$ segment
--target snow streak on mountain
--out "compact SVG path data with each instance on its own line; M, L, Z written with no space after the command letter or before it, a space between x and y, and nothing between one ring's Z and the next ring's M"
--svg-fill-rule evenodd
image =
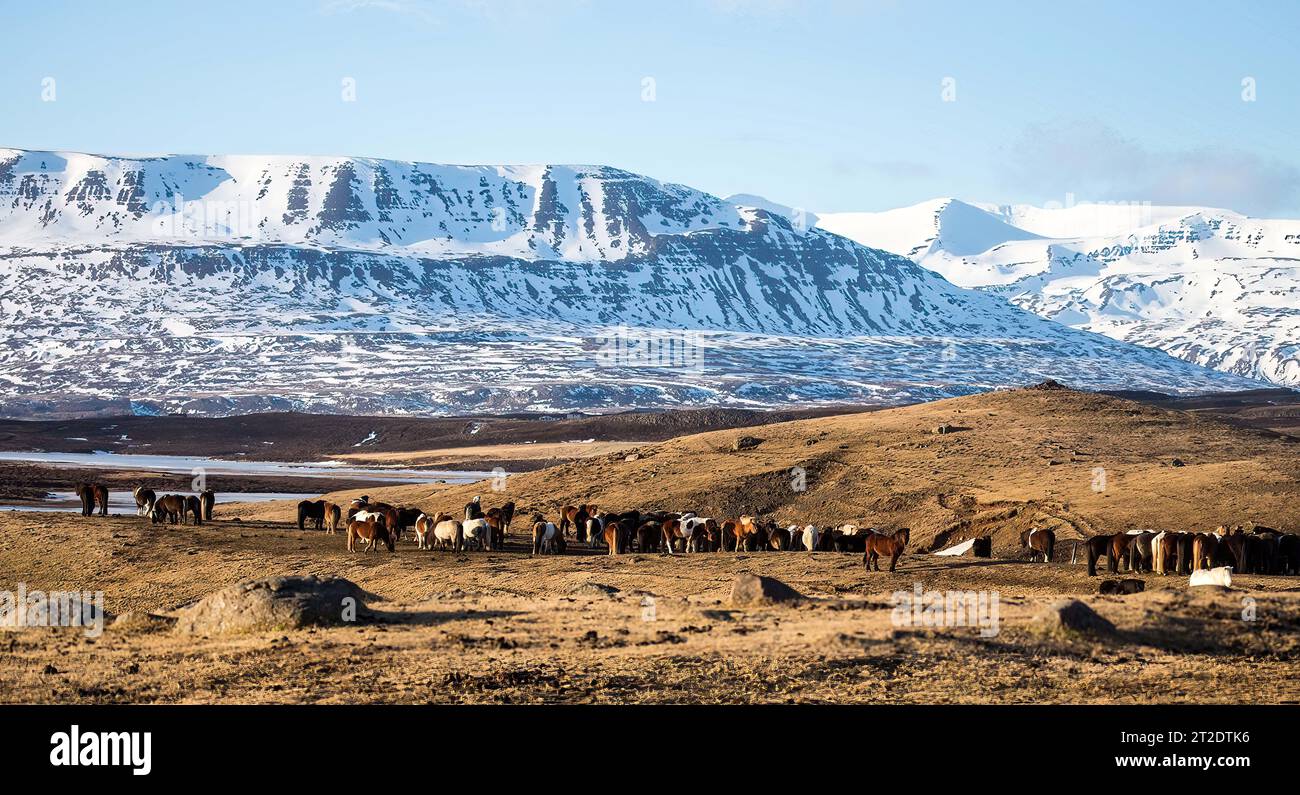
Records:
M77 412L190 411L219 414L268 409L428 413L625 408L707 404L763 405L921 399L1052 378L1083 386L1188 391L1249 388L1259 384L1042 319L995 296L956 286L908 259L866 247L766 209L738 205L690 189L602 166L451 166L352 158L170 156L133 158L0 150L0 413L24 416ZM1014 227L1001 221L972 233L969 248Z

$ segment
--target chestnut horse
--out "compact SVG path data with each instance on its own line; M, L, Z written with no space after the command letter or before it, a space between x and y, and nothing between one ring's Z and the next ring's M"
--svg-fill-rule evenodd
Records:
M1021 546L1029 550L1031 554L1031 561L1035 560L1038 554L1043 554L1043 562L1050 563L1054 554L1055 537L1054 530L1034 528L1021 533L1020 538Z
M1216 554L1219 540L1217 536L1211 533L1196 533L1193 542L1192 565L1193 572L1211 568Z
M200 493L199 497L202 509L202 518L206 521L211 521L213 518L213 513L215 502L215 491L211 489L205 489Z
M374 552L378 542L383 542L390 553L395 551L395 545L392 537L382 519L378 517L372 517L364 521L350 521L347 530L347 549L350 553L355 551L355 545L358 540L362 541L366 547L366 552Z
M515 502L509 501L499 508L495 507L488 510L486 516L489 520L496 519L500 537L502 538L509 533L510 527L515 511Z
M342 522L342 511L341 506L332 502L325 501L324 515L325 532L329 534L334 534L340 529Z
M603 518L603 539L608 548L608 554L612 555L621 554L627 551L630 538L632 534L631 529L635 525L635 521L630 519L621 519L613 514L606 514Z
M891 535L887 535L874 531L868 533L865 541L866 549L863 559L864 566L871 571L873 564L875 571L879 571L879 558L883 555L890 556L889 572L895 572L897 560L903 552L910 538L910 528L900 528Z
M726 520L722 525L722 535L724 539L729 535L735 539L735 545L734 552L751 551L758 549L761 542L762 531L755 516L743 515L735 520Z

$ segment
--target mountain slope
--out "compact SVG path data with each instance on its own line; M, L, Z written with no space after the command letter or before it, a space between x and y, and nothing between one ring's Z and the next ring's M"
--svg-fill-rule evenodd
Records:
M931 227L918 209L955 204L949 199L878 214L820 215L818 225L867 245L888 246L959 285L990 291L1021 307L1064 324L1165 351L1179 358L1228 372L1290 386L1300 386L1300 221L1252 219L1226 210L1140 205L1081 205L1052 209L1023 206L966 205L981 215L936 213ZM859 216L899 221L886 230L881 223L853 222ZM993 222L1024 234L989 235Z
M760 405L918 399L1054 377L1093 386L1181 391L1258 386L1181 363L1165 355L1061 327L988 295L956 287L915 263L757 208L739 206L687 188L600 166L448 166L353 158L195 157L127 158L0 149L0 308L7 318L0 341L5 413L197 411L216 414L269 409L423 413L720 404Z

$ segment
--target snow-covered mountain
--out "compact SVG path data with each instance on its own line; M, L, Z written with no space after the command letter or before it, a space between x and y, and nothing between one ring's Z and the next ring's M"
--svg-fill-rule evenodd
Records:
M1121 340L1160 349L1185 360L1232 373L1300 388L1300 220L1260 220L1222 209L1121 204L1081 204L1057 208L972 204L948 198L879 213L834 213L817 215L817 226L862 243L906 256L958 285L985 290L1044 317Z
M603 166L453 166L341 157L102 156L0 149L0 413L15 415L123 411L197 411L216 414L268 409L364 412L447 412L646 407L709 403L761 405L929 398L1053 377L1082 386L1191 391L1256 387L1259 383L1197 367L1159 353L1050 322L980 291L962 289L908 260L758 208Z

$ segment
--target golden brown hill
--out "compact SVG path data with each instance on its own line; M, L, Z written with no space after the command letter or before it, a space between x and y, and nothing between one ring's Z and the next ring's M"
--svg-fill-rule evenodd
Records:
M911 526L914 549L934 550L976 535L993 534L996 548L1016 545L1019 532L1032 526L1056 528L1059 540L1142 527L1193 530L1250 522L1300 531L1300 446L1294 438L1232 425L1214 419L1102 395L1059 388L1035 387L983 394L887 410L794 421L751 429L709 432L510 477L503 492L494 493L483 483L437 489L423 486L371 490L373 497L455 512L473 495L481 493L487 506L514 499L526 516L534 508L553 518L561 505L595 501L602 509L687 510L718 517L749 513L772 514L779 523L860 524L884 527ZM753 449L735 449L742 435L763 440Z

